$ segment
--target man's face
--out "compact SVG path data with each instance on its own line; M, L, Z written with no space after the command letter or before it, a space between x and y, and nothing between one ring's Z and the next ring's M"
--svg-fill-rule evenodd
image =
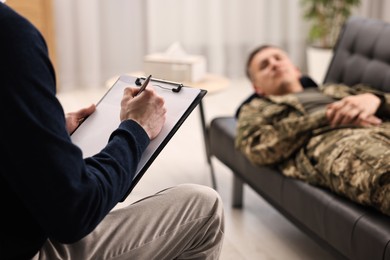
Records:
M284 51L278 48L272 47L264 49L255 55L249 66L249 70L252 82L256 92L261 95L282 95L294 92L298 92L302 90L302 87L299 80L301 73L297 67L292 62Z

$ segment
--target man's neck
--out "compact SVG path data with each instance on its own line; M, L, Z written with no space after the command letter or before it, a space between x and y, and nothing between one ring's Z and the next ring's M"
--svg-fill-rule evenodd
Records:
M303 87L300 82L299 80L296 80L292 81L282 82L278 89L279 89L279 93L275 93L275 95L284 95L292 93L295 93L303 91Z

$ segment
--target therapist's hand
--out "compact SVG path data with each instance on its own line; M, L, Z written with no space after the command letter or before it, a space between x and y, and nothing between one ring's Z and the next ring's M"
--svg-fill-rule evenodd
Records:
M137 122L145 130L148 135L150 139L154 139L160 132L165 122L166 118L166 109L164 103L164 99L156 93L152 87L146 88L140 95L136 96L138 92L139 88L126 87L124 91L123 97L121 103L121 108L120 117L121 121L131 119Z
M84 108L83 108L75 112L71 112L66 114L66 127L69 134L73 133L73 132L85 118L92 114L96 109L96 106L93 104L88 107Z

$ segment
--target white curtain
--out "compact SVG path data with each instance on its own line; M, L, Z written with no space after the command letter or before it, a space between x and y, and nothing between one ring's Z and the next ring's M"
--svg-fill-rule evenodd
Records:
M55 30L56 37L57 69L59 89L65 91L77 88L94 88L103 86L105 81L115 75L135 70L139 70L146 50L146 41L145 37L146 19L143 0L53 0L56 25Z
M144 54L165 51L173 42L179 42L188 53L204 55L207 59L208 72L233 78L242 77L244 73L244 66L248 53L259 44L274 44L286 49L296 64L304 71L306 70L305 55L307 25L302 16L300 0L138 0L54 0L57 43L57 66L59 89L64 91L76 88L90 88L103 86L105 81L111 77L123 73L142 70ZM362 0L362 5L356 10L356 14L385 20L390 18L390 1L382 0Z
M373 18L390 22L390 1L386 0L362 0L361 5L358 9L356 13L358 15L366 17Z
M305 35L300 33L303 24L299 10L299 0L168 0L150 0L147 7L148 13L148 50L152 52L162 51L175 41L180 42L186 51L190 53L206 55L208 68L211 73L223 74L232 77L243 76L244 64L249 50L261 43L268 43L280 45L290 51L296 61L302 63L303 48L297 47L303 45Z

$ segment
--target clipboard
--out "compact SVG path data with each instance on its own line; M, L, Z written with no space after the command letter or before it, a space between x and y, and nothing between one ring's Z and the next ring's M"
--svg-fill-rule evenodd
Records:
M206 94L206 90L188 87L180 83L151 78L150 83L158 94L164 98L167 111L166 117L166 121L159 135L150 142L143 154L138 165L135 176L130 187L122 201L127 197L162 150ZM96 105L96 111L83 121L75 131L71 135L71 139L73 143L79 146L83 153L84 158L92 156L100 152L107 144L110 134L120 125L120 104L123 94L124 88L130 86L141 86L145 78L143 77L134 77L122 74Z

